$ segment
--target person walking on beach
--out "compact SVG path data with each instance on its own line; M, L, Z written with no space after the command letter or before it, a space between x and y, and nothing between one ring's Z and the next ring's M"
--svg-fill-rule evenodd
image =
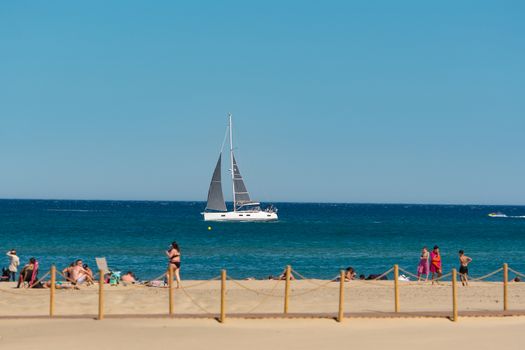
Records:
M430 254L430 259L431 261L430 268L432 283L436 282L436 284L439 284L439 278L441 278L442 274L442 265L440 253L439 248L436 244ZM437 275L437 278L434 277Z
M463 286L468 286L468 265L472 260L471 258L465 255L463 250L459 250L459 256L460 266L459 270L460 278L461 281Z
M166 254L169 260L169 262L168 266L172 268L175 274L176 279L177 283L177 288L180 288L180 281L181 283L180 276L181 256L181 252L177 242L173 241L166 253Z
M422 248L422 250L419 263L417 269L418 282L422 280L422 275L425 275L425 282L428 280L430 267L429 264L429 252L426 246Z
M10 258L10 263L8 269L10 273L10 278L14 283L16 280L16 275L17 269L20 263L19 258L16 254L16 249L12 249L5 254Z

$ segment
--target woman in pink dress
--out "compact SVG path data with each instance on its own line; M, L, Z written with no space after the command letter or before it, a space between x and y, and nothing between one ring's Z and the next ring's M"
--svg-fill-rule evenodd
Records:
M425 281L427 281L429 276L429 272L430 268L429 263L429 253L427 247L423 247L421 254L419 263L417 269L417 270L418 281L421 281L422 275L425 275Z

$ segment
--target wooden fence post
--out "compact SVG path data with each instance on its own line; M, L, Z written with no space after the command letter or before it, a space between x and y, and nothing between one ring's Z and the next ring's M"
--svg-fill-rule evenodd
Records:
M508 265L509 264L505 263L503 265L503 310L506 311L508 310Z
M399 268L397 264L395 264L394 267L394 275L395 303L395 312L398 313L399 311Z
M169 300L169 315L173 317L174 311L174 304L173 285L173 267L170 263L168 269L168 280Z
M287 265L285 273L285 286L284 305L284 314L288 314L289 302L290 280L291 267L290 265Z
M453 310L452 321L455 322L458 320L458 315L457 294L457 273L455 268L453 268L452 271L452 296Z
M103 320L104 318L104 294L103 292L105 279L104 278L104 270L100 270L99 273L99 295L98 320Z
M344 270L340 270L340 280L339 299L339 308L337 321L342 323L344 316L344 290L345 278L345 274Z
M51 276L50 285L50 299L49 312L49 316L52 317L54 316L55 300L55 294L56 274L56 269L55 265L52 265L51 268L50 272Z
M227 273L226 275L226 270L223 269L221 272L221 297L220 312L220 316L219 321L224 324L225 320L226 294L226 279Z

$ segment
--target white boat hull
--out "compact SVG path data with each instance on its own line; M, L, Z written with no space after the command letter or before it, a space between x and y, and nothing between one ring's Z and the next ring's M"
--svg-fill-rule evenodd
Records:
M277 213L272 212L260 211L237 211L235 212L204 212L204 220L207 221L271 221L278 220Z

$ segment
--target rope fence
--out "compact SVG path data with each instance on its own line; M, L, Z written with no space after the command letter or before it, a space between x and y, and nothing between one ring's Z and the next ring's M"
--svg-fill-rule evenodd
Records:
M307 277L289 266L287 266L283 274L276 279L273 284L265 285L263 289L258 289L247 283L231 278L224 269L219 276L186 285L182 283L175 289L181 293L175 294L174 281L174 274L172 268L159 276L144 283L127 285L131 288L125 290L132 292L149 286L168 289L168 316L173 317L180 315L175 312L176 295L183 295L204 317L215 318L221 322L225 322L226 317L245 317L249 315L261 317L286 317L291 315L297 317L301 314L289 314L290 300L293 299L295 303L299 302L301 297L324 290L329 294L337 292L337 314L333 309L334 317L338 322L342 322L344 318L353 317L352 313L345 312L345 294L352 295L352 290L359 284L366 287L371 286L393 290L393 312L385 313L394 317L401 315L447 315L453 321L457 321L459 317L458 304L458 274L455 269L436 278L424 281L417 275L404 268L396 265L370 280L354 280L345 275L345 271L341 271L338 275L329 280L320 280ZM400 288L417 285L422 286L439 282L448 282L440 285L444 287L451 286L451 311L421 312L401 312ZM56 295L55 290L60 287L62 282L57 280L57 275L75 288L79 288L76 282L52 266L40 279L29 285L27 289L44 288L49 288L49 317L56 317L55 306ZM469 278L469 282L481 282L503 272L502 287L503 309L496 315L509 315L508 285L509 281L508 275L509 271L518 276L525 278L525 274L510 268L506 263L500 268L479 277ZM237 291L242 290L255 294L258 299L253 299L243 312L227 313L228 284L238 287ZM97 319L102 321L105 317L105 293L124 292L123 288L103 288L106 284L104 271L99 271L98 288L88 287L82 290L98 295L98 312ZM214 298L220 298L220 304L215 312L210 310L210 305L209 293L217 293L216 289L205 289L204 297L198 293L191 293L192 289L205 286L220 280L220 294L216 294ZM272 298L276 300L282 300L283 313L253 313L258 310ZM29 292L22 293L0 287L0 292L10 297L24 298L28 296ZM295 279L314 285L312 288L292 288ZM525 310L514 310L512 314L525 315ZM311 317L326 317L326 314L307 314ZM399 272L415 280L400 278ZM393 274L393 281L384 278ZM188 318L197 314L183 314ZM238 308L243 305L233 303ZM461 314L469 316L467 311ZM126 317L126 313L118 316ZM463 282L461 273L459 279ZM362 313L364 318L366 313Z

